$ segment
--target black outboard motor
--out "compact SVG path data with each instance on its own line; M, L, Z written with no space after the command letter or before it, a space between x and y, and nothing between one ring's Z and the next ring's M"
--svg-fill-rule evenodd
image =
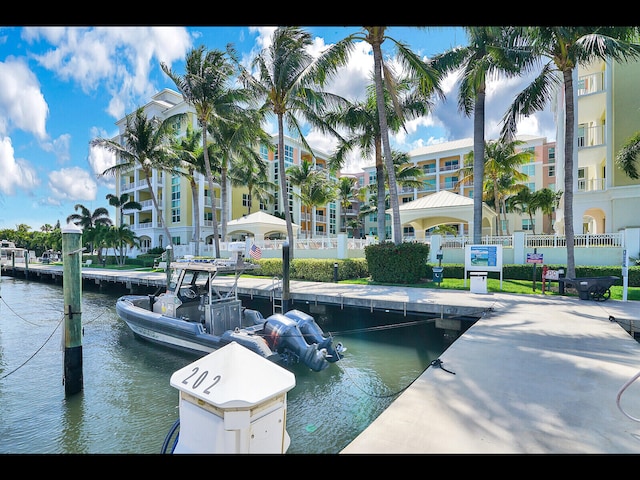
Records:
M284 315L295 320L305 339L306 343L310 344L314 343L318 345L318 349L325 349L327 352L327 361L333 363L343 358L342 352L344 351L341 342L334 346L331 338L325 338L324 333L312 316L299 310L294 309L286 312Z
M318 350L318 345L314 343L310 345L305 342L303 335L295 321L280 313L276 313L268 317L263 327L264 337L272 350L285 355L287 350L294 353L300 361L310 368L315 371L321 371L329 366L326 357L327 351L323 349Z

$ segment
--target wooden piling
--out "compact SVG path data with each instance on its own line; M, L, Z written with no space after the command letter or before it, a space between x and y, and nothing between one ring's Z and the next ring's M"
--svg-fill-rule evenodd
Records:
M62 230L63 287L64 299L64 318L65 322L64 335L64 376L63 380L66 396L73 395L83 390L82 339L82 276L81 272L82 254L82 231L77 225L67 224Z

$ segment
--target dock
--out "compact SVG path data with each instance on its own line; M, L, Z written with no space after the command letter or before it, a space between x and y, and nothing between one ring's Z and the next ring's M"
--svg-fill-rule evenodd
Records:
M630 326L632 332L640 322L640 302L613 300L598 302L569 296L523 295L446 290L292 281L290 287L292 300L377 309L381 308L453 315L475 315L479 318L441 354L394 402L342 451L339 455L425 454L640 454L640 379L640 344L623 326ZM123 285L160 286L166 281L164 273L107 271L100 269L82 268L85 281L119 282ZM274 288L273 279L240 277L238 285L238 294L269 296ZM221 282L234 280L220 277ZM114 275L110 280L101 277Z

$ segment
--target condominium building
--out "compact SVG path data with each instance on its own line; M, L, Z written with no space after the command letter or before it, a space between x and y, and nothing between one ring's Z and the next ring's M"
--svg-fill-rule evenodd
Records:
M197 199L193 199L188 179L180 175L154 170L149 180L164 222L168 227L174 245L187 245L195 241L193 237L194 217L194 203L198 201L201 220L200 243L213 244L213 221L218 222L220 226L222 208L220 184L214 184L215 209L212 205L212 195L204 175L195 174ZM123 220L138 236L141 246L131 254L143 253L152 247L165 247L169 244L152 201L152 197L143 168L137 167L128 172L118 174L116 178L116 196L127 193L129 197L142 205L142 210L124 210ZM292 186L288 196L288 203L294 223L300 226L299 235L303 237L334 235L339 231L337 222L339 205L336 201L320 207L303 206L298 196L299 188ZM179 113L186 113L187 117L174 125L180 135L185 133L189 124L199 128L193 108L184 101L182 95L170 89L164 89L153 96L150 102L143 107L148 117L154 117L163 120ZM254 197L252 208L249 213L248 188L227 186L229 200L226 204L228 221L259 210L278 215L282 212L279 188L276 188L274 202L269 204L257 202ZM284 156L285 168L300 164L306 159L312 163L315 169L327 172L327 153L314 149L313 155L297 140L285 136ZM269 180L279 187L279 179L277 153L261 144L260 151L261 158L268 164ZM126 117L116 122L122 136L126 127ZM242 240L240 233L220 240L225 241ZM277 145L277 134L272 141ZM115 222L120 224L120 217Z
M473 181L464 180L463 170L465 163L465 156L473 150L473 137L421 147L408 153L410 162L422 170L422 187L418 188L398 186L399 201L401 204L413 201L444 189L473 199ZM523 142L516 151L528 150L533 153L531 162L520 167L521 171L528 176L526 183L532 193L546 187L556 192L557 185L555 180L556 170L555 157L556 159L555 142L547 142L545 137L522 135L516 138ZM509 234L519 230L541 233L552 233L552 221L539 210L532 218L508 211L506 222L499 211L503 232ZM468 223L456 223L455 219L442 217L442 224L452 225L459 235L470 235ZM365 220L365 230L368 235L378 236L377 227L377 213L372 213ZM364 167L364 179L366 185L377 183L375 166ZM416 233L411 225L403 225L403 238L415 238ZM483 225L482 235L498 235L498 230L492 232L491 225ZM387 213L386 223L386 238L391 238L391 218ZM420 239L423 235L417 235Z
M615 159L623 144L640 129L640 98L637 87L637 80L640 75L640 62L621 63L599 60L585 66L578 66L573 78L575 106L573 180L573 213L575 233L616 233L625 228L640 226L638 214L640 210L640 180L633 180L616 165ZM558 148L556 152L558 171L557 184L563 189L564 182L564 143L564 127L565 119L563 91L559 91L556 113L558 130L557 139ZM564 220L561 207L556 218L556 228L559 233L564 233Z

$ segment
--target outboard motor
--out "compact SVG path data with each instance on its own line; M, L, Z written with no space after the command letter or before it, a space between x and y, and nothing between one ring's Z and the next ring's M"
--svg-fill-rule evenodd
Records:
M326 358L327 351L323 349L318 350L318 345L314 343L310 345L305 341L296 321L280 313L276 313L268 317L263 327L264 337L272 350L282 354L287 350L295 354L299 360L310 368L315 371L320 371L328 367L329 364Z
M284 315L294 320L297 324L304 337L307 344L316 343L319 349L325 349L327 352L327 361L333 363L343 358L342 352L345 350L340 342L334 347L331 337L325 339L324 333L312 316L299 310L288 310Z

